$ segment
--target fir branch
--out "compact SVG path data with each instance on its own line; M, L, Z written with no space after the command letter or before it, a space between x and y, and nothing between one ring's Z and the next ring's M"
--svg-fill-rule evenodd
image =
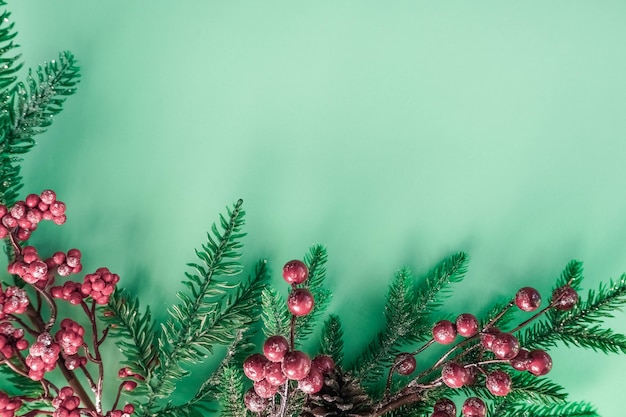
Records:
M274 287L268 287L263 290L261 298L262 306L262 316L265 336L268 337L275 335L281 335L285 337L289 337L290 327L290 316L284 299Z
M575 260L571 260L567 265L561 275L557 280L556 285L557 288L567 285L569 285L573 288L578 291L580 290L580 285L583 279L583 263L579 261Z
M36 381L14 372L7 366L5 366L0 360L0 379L9 383L8 388L5 388L7 394L24 396L32 398L38 398L43 396L44 392L41 382Z
M593 406L585 402L569 402L564 404L554 405L533 405L525 403L514 403L507 400L498 403L495 407L491 407L488 415L492 416L507 417L601 417L597 412Z
M178 293L181 303L172 307L169 311L171 317L162 327L162 334L158 341L161 355L159 365L149 383L151 394L146 407L151 407L157 399L167 396L174 390L176 381L190 373L183 368L183 364L192 364L201 360L207 351L211 350L213 343L226 343L234 337L234 329L225 332L220 326L219 316L224 313L224 320L229 320L228 309L223 312L221 303L231 285L224 281L216 280L217 276L233 276L240 272L241 266L236 260L241 256L239 251L243 245L239 241L245 234L241 232L245 213L242 208L243 201L239 200L232 210L227 208L228 220L220 214L220 224L222 233L214 223L211 232L207 234L207 242L202 247L202 251L197 250L196 254L203 264L189 264L196 270L196 274L187 274L188 281L184 282L192 296L182 292ZM208 337L207 332L212 326L221 332L214 337ZM247 296L247 290L255 287L247 286L243 291L239 290L236 299ZM232 318L244 322L248 320L240 315Z
M394 347L403 342L405 338L412 330L416 324L417 317L413 313L414 299L411 273L406 268L397 272L390 287L385 308L386 326L384 330L378 333L375 339L371 341L353 364L348 368L357 379L367 383L373 383L379 381L383 375L385 368L391 365L396 354Z
M610 329L604 329L597 325L601 318L613 317L614 313L626 302L626 275L622 275L618 282L610 281L609 285L600 284L598 291L589 291L587 299L578 303L572 310L566 312L550 311L547 315L547 320L536 323L525 331L520 341L524 346L535 347L544 347L555 346L559 341L567 345L571 345L593 349L597 351L618 353L619 352L626 353L626 336L615 333Z
M564 403L568 397L563 387L546 378L539 378L531 374L525 373L515 373L510 375L512 379L511 392L506 396L507 401L518 403L527 403L542 404L548 406L552 406ZM479 383L474 385L463 387L462 391L469 396L475 395L485 399L497 400L501 397L496 397L488 391L484 385Z
M221 389L218 398L221 410L221 415L225 417L245 417L249 414L244 404L242 393L243 391L243 378L241 370L228 367L223 370Z
M311 247L308 253L305 257L304 262L307 266L309 271L309 277L303 285L311 291L315 303L313 311L310 314L297 318L295 326L295 334L297 340L302 341L313 332L317 320L323 313L328 306L332 297L332 293L323 286L326 275L327 252L325 247L319 244Z
M343 348L344 344L343 339L343 331L340 319L337 315L333 315L331 314L325 322L322 332L320 343L320 353L322 354L329 355L334 361L337 366L341 368L343 360Z
M7 53L19 47L13 40L17 34L14 28L14 23L9 21L11 13L5 10L0 15L0 89L5 89L15 82L17 79L16 73L20 70L23 64L19 61L21 58L21 53L10 57L5 56ZM4 91L0 100L3 106L7 103L7 95ZM3 6L7 3L1 2L0 6Z
M39 67L34 71L30 71L25 84L20 82L9 92L10 100L4 107L6 111L1 117L2 121L0 133L0 203L11 205L17 198L17 192L22 187L19 163L22 159L16 156L26 153L35 145L34 136L45 131L52 123L53 116L57 115L61 110L66 97L75 93L80 74L72 53L64 52L59 55L59 60L53 60Z
M152 320L149 305L143 314L140 311L139 299L130 295L126 290L116 290L111 296L108 304L101 315L102 320L109 325L109 335L116 339L115 343L127 359L121 363L130 367L133 372L141 375L147 381L154 365L154 360L157 353L155 349L156 329ZM138 388L143 388L145 384L139 383Z

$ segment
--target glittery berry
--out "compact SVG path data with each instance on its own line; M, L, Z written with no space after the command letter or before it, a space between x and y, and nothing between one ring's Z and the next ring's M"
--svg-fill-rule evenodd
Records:
M310 313L314 306L314 300L313 296L309 290L305 288L297 288L290 292L287 301L287 305L289 310L293 315L298 316L304 316Z
M287 378L284 374L282 368L282 364L279 362L268 362L265 367L264 374L267 381L271 384L275 386L280 386L286 382Z
M306 394L313 394L319 392L322 388L324 384L324 377L322 373L319 369L312 367L308 375L298 381L298 388Z
M83 344L84 329L81 325L68 318L66 318L61 321L60 325L61 329L56 333L55 338L63 350L66 355L75 355Z
M269 361L276 362L280 362L289 349L289 344L288 340L284 337L279 335L275 335L268 338L265 342L263 347L263 351L265 356Z
M508 333L500 333L495 335L493 340L491 344L491 350L497 358L509 360L513 358L518 354L520 347L519 341L512 334Z
M486 387L493 395L498 396L506 396L511 390L511 378L506 372L500 371L494 371L487 375L486 380Z
M578 301L578 295L576 291L570 286L565 286L555 289L552 294L552 304L557 310L566 311L571 310L575 306Z
M328 373L335 369L335 363L333 359L328 355L321 354L312 359L312 366L320 370L324 374Z
M552 360L549 354L542 350L533 350L528 353L528 359L527 370L531 373L537 376L541 376L549 373L552 367Z
M445 365L442 369L442 379L444 383L448 386L452 388L459 388L466 384L468 380L469 373L463 366L453 362Z
M530 360L529 355L529 351L525 349L520 349L517 355L513 358L509 360L510 365L515 369L519 371L527 371Z
M253 354L246 359L243 364L243 369L244 373L247 377L253 381L258 381L262 380L265 376L265 367L268 362L267 358L260 354Z
M402 353L397 355L395 361L395 366L394 364L395 371L401 375L409 375L415 371L416 367L416 362L415 358L412 354L408 353Z
M432 332L433 339L437 342L441 344L449 344L453 342L456 336L457 332L454 325L451 321L445 320L441 320L436 323L433 327Z
M13 398L9 397L5 392L0 391L0 417L13 417L22 405L22 400L17 398Z
M500 331L498 328L492 327L481 333L480 334L481 344L485 349L490 350L491 350L492 344L494 339L496 335L500 333Z
M265 410L269 404L268 400L260 397L255 391L254 388L249 389L244 396L244 403L247 409L255 413L259 413Z
M485 417L487 413L486 405L483 400L477 397L468 397L465 401L462 407L462 417Z
M277 386L273 385L265 379L254 382L253 387L255 392L262 398L270 398L274 396L277 392Z
M524 287L519 290L516 294L515 299L515 303L520 310L528 312L534 311L538 308L541 302L541 297L539 293L536 289L529 287Z
M304 282L308 277L309 272L307 266L302 261L298 260L293 260L286 263L283 268L283 277L286 282L290 284L300 284Z
M479 328L479 324L477 319L474 315L467 313L459 315L456 319L456 330L458 334L464 337L469 337L473 336L478 333Z
M451 400L447 398L441 398L437 400L434 406L434 412L441 412L447 415L452 416L456 416L456 407L455 403Z
M282 368L285 375L292 380L299 380L305 377L309 372L311 368L311 361L307 354L301 351L296 350L287 353L284 358L282 364Z

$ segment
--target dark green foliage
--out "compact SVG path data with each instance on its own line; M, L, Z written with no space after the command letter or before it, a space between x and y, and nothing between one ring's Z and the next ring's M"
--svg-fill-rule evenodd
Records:
M302 285L310 290L315 300L315 306L311 314L296 319L295 332L298 340L302 341L313 332L317 319L323 314L329 303L332 295L330 291L323 286L326 275L326 270L325 265L327 261L327 252L325 247L321 245L314 245L305 257L304 261L309 270L309 278Z
M224 369L222 377L222 383L220 392L218 397L222 416L227 417L246 417L249 413L244 405L242 391L243 393L243 375L241 369L237 369L228 367Z
M536 323L529 327L523 334L521 341L524 345L532 347L546 347L555 346L559 341L567 346L571 345L588 348L601 352L626 353L626 336L616 333L610 329L603 328L598 324L605 318L613 317L615 311L619 310L626 301L626 278L624 274L618 282L610 281L609 286L601 284L597 291L589 290L586 299L581 301L570 311L562 312L551 310L547 315L547 320Z
M339 316L333 315L329 315L328 319L325 322L322 332L320 344L320 353L331 356L337 366L342 367L343 357L343 348L344 344L343 339L343 332Z
M13 372L9 367L0 365L0 379L4 382L8 382L8 384L3 384L4 391L10 395L23 395L29 398L37 398L43 396L43 389L40 382L31 380L31 379Z
M113 337L118 348L123 352L127 359L122 364L130 367L133 372L137 373L146 379L150 379L150 374L155 364L156 357L155 342L156 335L154 322L152 320L149 305L142 314L141 312L138 298L131 296L126 290L117 290L111 295L108 305L103 310L110 313L101 314L102 320L109 325L109 335ZM140 382L137 390L142 390L146 385Z
M583 278L583 263L579 261L575 260L571 260L567 265L561 275L556 282L556 288L561 287L566 285L570 285L573 288L578 291L580 290L580 284Z
M564 403L568 395L561 386L551 381L547 378L539 378L531 374L512 371L511 368L504 368L505 372L510 373L512 380L512 390L506 397L507 400L512 402L542 404L547 406ZM487 390L483 381L471 386L464 387L461 389L467 396L478 396L484 399L497 400L502 397L496 397ZM455 395L454 390L448 390L447 395Z
M267 338L268 337L275 335L289 336L290 316L284 299L276 289L272 287L266 287L262 293L262 316L264 327L264 332Z
M564 404L554 405L537 405L520 403L516 403L506 400L500 402L489 409L488 415L502 417L600 417L594 407L584 402L569 402Z

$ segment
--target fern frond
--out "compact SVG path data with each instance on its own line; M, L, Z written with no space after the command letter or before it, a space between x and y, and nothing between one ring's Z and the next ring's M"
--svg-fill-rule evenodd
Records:
M263 290L261 298L262 302L262 316L265 336L268 337L275 335L281 335L285 337L289 337L290 327L290 316L284 299L274 287L268 287Z
M155 349L156 329L152 320L149 305L143 314L140 311L139 299L130 295L126 290L116 290L110 297L109 303L104 309L112 314L101 314L101 319L109 325L109 336L113 337L117 346L127 359L121 363L127 366L147 380L152 370L157 353ZM137 389L145 388L145 384L140 383Z
M78 68L72 54L68 52L62 52L57 59L38 67L35 71L30 71L25 84L20 82L9 92L10 100L5 106L7 112L1 115L0 146L0 202L9 205L13 204L17 198L17 192L22 187L19 164L21 160L17 155L26 153L35 145L34 136L45 131L52 123L53 117L61 111L66 97L74 93L80 76Z
M339 317L331 314L326 321L323 328L320 344L320 353L322 354L329 355L334 361L337 366L341 367L343 359L343 348L344 344L343 339L343 331Z
M151 390L148 406L152 406L157 399L168 395L174 390L176 381L189 374L183 365L195 363L205 356L205 352L210 352L214 343L228 343L234 336L234 329L240 327L236 321L247 322L245 315L228 316L229 312L233 307L230 300L224 312L222 304L233 285L217 279L218 276L232 276L238 274L242 268L238 261L242 245L240 240L245 234L241 232L245 213L242 208L243 201L239 199L232 209L227 209L228 218L220 215L221 232L215 223L212 227L212 232L207 234L207 242L196 253L202 264L189 264L196 270L195 274L187 274L188 281L182 282L190 291L177 293L182 303L173 306L169 311L171 317L162 327L162 334L158 341L160 353L160 365L156 368L152 378L149 382ZM239 289L234 301L245 298L251 288L257 288L252 284ZM206 331L211 328L217 331L209 336ZM223 326L232 326L226 332ZM223 315L222 323L217 318Z
M314 306L313 310L310 314L297 318L295 325L295 333L297 341L302 341L313 332L317 320L323 313L328 306L332 297L332 293L323 286L326 275L327 252L325 247L321 245L314 245L305 257L304 262L307 266L309 271L309 277L302 286L307 287L312 294L314 299Z

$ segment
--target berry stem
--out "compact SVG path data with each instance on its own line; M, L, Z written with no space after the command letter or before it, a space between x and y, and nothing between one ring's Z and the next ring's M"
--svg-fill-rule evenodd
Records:
M104 367L102 361L101 355L99 350L97 325L95 315L96 304L94 299L92 301L91 308L89 308L84 300L81 301L81 305L87 316L91 324L92 330L92 342L94 346L94 361L98 366L98 378L95 393L95 409L98 414L102 414L102 403L101 405L102 397L103 383Z
M290 350L294 350L295 348L295 328L296 316L292 314L290 322Z
M487 324L486 324L482 330L482 332L484 332L490 328L498 322L504 315L507 311L515 305L515 299L513 299Z
M285 416L286 410L286 406L289 400L289 381L284 382L284 390L281 394L282 399L279 414L280 417Z
M80 365L80 367L89 383L91 390L95 393L97 389L94 381L91 375L85 366L86 365Z
M14 229L10 231L9 236L11 244L15 253L15 257L16 259L22 256L22 251L21 247L17 241L16 236L13 234L16 233L17 228L14 228Z
M119 385L115 399L113 405L111 409L114 410L115 410L118 404L121 394L124 384L124 382L123 382L119 384Z
M435 343L435 342L434 338L431 338L428 342L421 347L415 351L410 354L414 356L415 356L422 352L433 344Z
M511 329L510 333L514 333L518 331L539 317L544 314L554 306L554 302L550 304L541 310L536 313L528 319L519 324L519 325L512 330Z
M23 329L33 336L38 336L39 334L38 332L30 327L22 320L18 317L12 314L9 314L8 317L10 321L14 321L18 323Z
M37 292L46 302L50 308L51 312L50 317L47 324L44 325L43 331L48 333L54 325L56 321L57 315L57 309L56 304L52 298L43 290L39 288L35 285L31 285ZM40 318L41 316L39 311Z

